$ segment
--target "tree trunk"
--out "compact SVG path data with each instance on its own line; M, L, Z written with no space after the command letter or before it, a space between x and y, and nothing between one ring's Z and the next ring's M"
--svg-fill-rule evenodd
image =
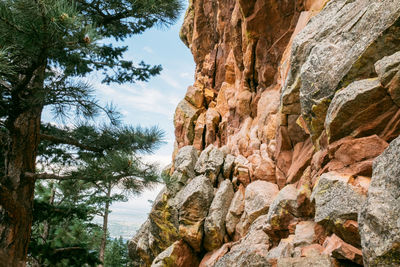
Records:
M50 226L47 220L46 219L43 223L43 231L42 238L44 242L46 242L48 238L50 230ZM49 204L52 205L54 204L55 194L55 188L54 183L52 183L50 184L51 190L51 195L49 200Z
M99 267L103 267L104 265L104 260L106 244L107 239L108 219L110 202L109 200L111 196L111 184L110 184L107 189L107 197L103 219L103 234L101 242L99 257L99 258L102 263L102 264L99 265Z
M4 176L0 178L0 266L25 266L28 247L31 231L34 190L35 180L30 177L24 177L26 172L35 172L35 164L39 139L41 114L43 107L41 103L36 100L35 93L43 87L45 64L38 68L33 77L24 89L20 90L16 89L12 98L12 103L7 120L7 128L9 132L7 151L5 157L5 165ZM29 99L32 99L32 105L27 105Z

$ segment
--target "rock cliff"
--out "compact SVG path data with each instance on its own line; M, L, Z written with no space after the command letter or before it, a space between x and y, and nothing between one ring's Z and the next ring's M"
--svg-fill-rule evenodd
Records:
M168 182L157 198L147 221L129 243L130 255L136 266L400 266L400 15L400 0L190 0L180 35L183 42L191 49L196 65L195 81L177 107L174 120L176 140L172 165L162 173Z

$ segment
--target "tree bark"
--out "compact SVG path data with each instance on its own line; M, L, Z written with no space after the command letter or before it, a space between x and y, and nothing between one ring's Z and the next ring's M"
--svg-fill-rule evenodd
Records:
M101 242L99 257L99 260L103 263L97 266L99 267L103 267L104 265L104 260L106 244L107 239L108 221L109 210L110 202L109 200L111 196L111 184L110 184L107 189L106 195L107 193L107 198L105 206L104 214L103 219L103 234Z
M41 67L36 69L35 73L23 89L16 89L12 97L12 104L6 124L9 132L7 151L5 157L5 165L4 176L0 178L0 263L6 266L25 266L28 247L31 232L34 189L35 179L24 175L27 172L35 172L35 167L37 151L39 139L41 114L43 107L41 103L36 99L35 94L43 87L45 64ZM27 106L31 99L33 104Z
M50 230L50 225L46 219L43 223L43 229L42 240L46 242L48 238ZM54 204L55 195L55 191L56 191L54 183L52 183L50 184L51 190L51 195L49 200L49 204L52 205Z

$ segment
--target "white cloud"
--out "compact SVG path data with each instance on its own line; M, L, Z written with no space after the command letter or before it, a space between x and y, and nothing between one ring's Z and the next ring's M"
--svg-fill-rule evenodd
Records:
M153 163L158 163L161 168L163 168L167 166L167 165L171 163L172 159L172 158L171 154L167 155L163 155L156 154L152 155L147 155L143 157L146 162Z
M165 73L162 73L160 77L161 77L162 80L172 87L177 89L184 90L184 86L182 86L182 84L175 79L169 75Z
M143 50L150 54L154 54L154 52L150 47L146 46L145 47L144 45Z
M182 72L182 74L181 72L179 76L183 78L185 78L192 77L190 76L192 75L187 72Z
M120 86L114 89L109 86L101 84L97 84L96 87L104 96L111 100L112 99L118 100L118 106L124 106L124 109L133 109L141 111L162 114L170 118L173 114L176 106L180 101L180 97L177 93L170 90L166 90L162 91L147 87L145 83L137 83L138 86L124 85Z

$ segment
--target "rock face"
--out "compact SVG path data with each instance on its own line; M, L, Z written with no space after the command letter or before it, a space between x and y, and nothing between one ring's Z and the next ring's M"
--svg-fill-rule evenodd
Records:
M213 188L209 179L204 176L198 176L191 181L180 193L178 197L179 221L179 235L196 251L200 251L203 237L203 224L208 212L208 210L213 199Z
M152 263L151 267L177 267L194 266L198 266L198 260L196 256L189 246L183 241L176 241L169 247L157 256Z
M371 185L368 192L367 199L362 208L359 215L360 231L364 260L366 266L400 266L400 167L400 159L399 155L400 149L400 138L396 138L382 154L374 162L374 168Z
M208 214L205 220L204 227L204 233L205 235L203 244L205 249L209 251L216 249L222 246L226 232L225 229L225 219L231 202L234 194L232 183L228 180L224 180L220 185L211 204Z
M358 234L350 229L345 229L346 223L353 221L357 221L359 211L366 198L357 188L349 183L351 177L342 176L335 173L324 173L320 178L311 196L311 200L315 200L315 222L322 224L328 229L343 238L347 242L359 246L360 243Z
M197 0L190 1L180 33L181 39L192 52L196 66L194 84L188 87L185 97L177 106L174 119L175 133L175 149L171 166L162 173L167 185L155 201L148 219L128 245L134 266L150 266L157 256L157 264L173 265L186 260L179 251L190 251L188 258L197 257L201 266L400 266L399 156L400 150L400 0Z

